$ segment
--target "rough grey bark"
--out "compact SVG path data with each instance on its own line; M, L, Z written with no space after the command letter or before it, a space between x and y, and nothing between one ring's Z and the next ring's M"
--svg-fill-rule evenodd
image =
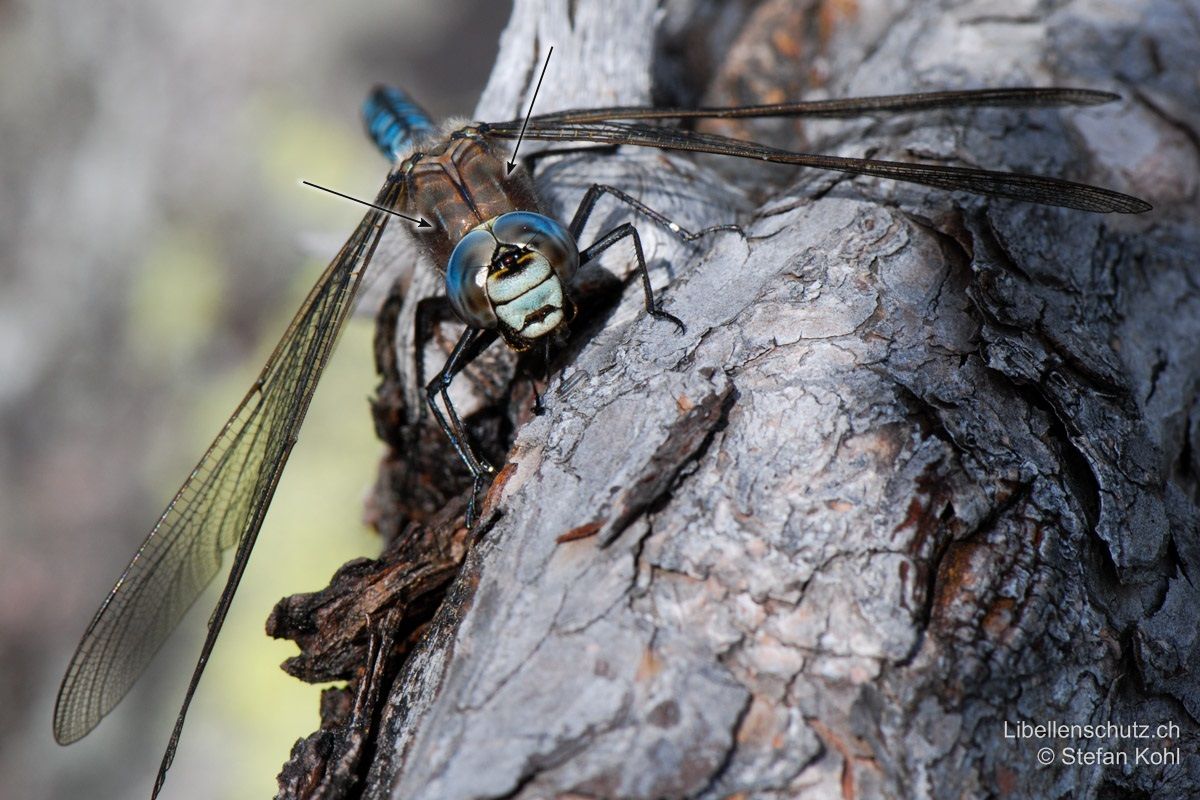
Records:
M1137 218L1096 216L809 172L745 195L716 172L741 167L637 153L546 161L538 178L555 213L568 217L588 182L614 182L690 227L739 219L746 235L717 234L686 247L642 220L667 309L688 322L686 335L646 315L631 283L608 318L589 327L555 363L541 417L518 411L529 395L505 396L516 434L485 505L485 519L441 605L397 656L393 674L357 673L383 705L361 791L371 798L700 797L1182 797L1200 791L1197 594L1200 328L1196 171L1200 126L1191 79L1200 69L1196 7L1179 2L944 3L651 3L622 0L606 3L518 2L478 116L505 120L523 113L547 45L557 48L538 109L651 101L653 90L724 103L775 85L833 96L1005 85L1079 85L1121 91L1123 104L1084 111L986 111L808 126L785 133L814 150L1009 168L1096 182L1148 198L1157 210ZM1147 723L1150 737L1006 738L1021 723ZM405 372L406 313L426 278L416 277L396 291L384 330L401 341L391 373ZM416 510L382 511L398 473L392 462L374 504L395 535ZM1128 765L1066 764L1062 751L1126 753ZM466 379L462 404L496 407L495 387ZM1141 747L1179 760L1164 766L1133 763ZM610 274L628 275L628 254L615 251L602 261ZM404 392L378 407L403 427ZM621 222L628 215L614 203L597 216Z

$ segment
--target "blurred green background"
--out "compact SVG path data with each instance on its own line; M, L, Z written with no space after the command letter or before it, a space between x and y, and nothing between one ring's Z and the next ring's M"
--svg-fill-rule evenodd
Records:
M351 204L298 185L303 178L369 199L387 168L362 135L357 110L369 86L380 80L406 86L436 115L469 115L488 74L510 4L444 0L363 0L335 5L308 0L174 4L143 0L105 2L0 1L0 798L147 797L217 592L203 598L129 697L89 737L65 750L53 743L50 721L54 698L68 658L94 611L180 482L246 389L312 281L362 215ZM271 605L283 595L319 589L349 557L377 554L379 541L359 520L378 456L367 401L374 388L370 319L353 320L319 389L189 719L164 797L245 798L274 795L274 776L296 738L316 728L319 689L288 678L277 666L295 647L268 639L262 629Z

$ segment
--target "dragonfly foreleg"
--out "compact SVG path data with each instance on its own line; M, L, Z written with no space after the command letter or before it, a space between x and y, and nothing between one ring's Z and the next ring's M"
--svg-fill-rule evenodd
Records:
M728 231L742 232L741 228L734 224L726 224L708 227L695 232L690 231L659 212L647 206L642 202L613 186L601 184L593 184L587 191L576 212L569 227L569 232L578 240L595 205L602 195L609 194L669 231L685 242L689 242L715 232Z
M639 235L636 228L630 223L626 222L604 235L590 246L580 252L580 263L585 264L620 240L627 237L632 237L637 264L637 270L640 275L645 295L645 304L647 312L652 316L673 322L682 334L687 329L683 322L673 315L663 310L655 300Z
M498 337L496 331L468 327L459 339L445 365L426 387L426 400L440 426L473 476L473 487L467 510L467 524L470 528L475 521L476 499L487 477L495 473L495 468L475 453L460 419L450 400L448 391L454 376L472 361ZM446 409L446 415L439 409L436 400L439 393Z

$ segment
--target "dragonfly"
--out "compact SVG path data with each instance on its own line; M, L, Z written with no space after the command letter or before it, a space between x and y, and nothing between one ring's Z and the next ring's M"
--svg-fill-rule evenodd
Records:
M475 498L496 470L472 446L448 392L455 375L499 338L517 353L562 344L581 302L571 283L580 267L621 242L630 247L648 315L685 330L685 322L665 310L652 288L638 228L628 220L583 246L579 239L598 201L606 194L629 208L632 217L660 226L686 242L733 225L689 231L617 187L591 184L566 224L550 216L535 189L530 168L510 166L511 143L526 140L702 153L903 181L941 189L1100 213L1138 213L1151 209L1146 201L1108 189L1052 177L937 164L890 161L790 151L684 127L690 120L774 117L842 117L965 108L1089 106L1118 100L1117 94L1076 88L997 88L713 108L609 107L558 111L502 122L439 128L406 92L377 86L362 107L367 134L393 164L370 209L309 292L252 386L167 506L91 620L68 667L55 706L53 728L56 741L66 745L88 734L124 697L195 600L220 571L225 552L233 548L232 562L159 769L152 796L157 796L176 752L186 714L224 621L316 387L389 218L402 214L418 224L408 226L416 244L441 273L446 294L420 301L416 310L417 351L437 320L455 319L466 325L442 368L425 384L423 356L417 355L417 372L427 406L473 477L466 524L475 524Z

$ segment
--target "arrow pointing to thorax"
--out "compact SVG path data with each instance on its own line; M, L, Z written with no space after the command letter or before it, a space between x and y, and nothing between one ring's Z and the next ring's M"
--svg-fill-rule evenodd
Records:
M553 52L553 46L551 46L548 52L524 121L516 144L511 157L507 164L507 170L506 174L511 174L516 165L515 159L529 121L536 98L544 77L548 63Z

